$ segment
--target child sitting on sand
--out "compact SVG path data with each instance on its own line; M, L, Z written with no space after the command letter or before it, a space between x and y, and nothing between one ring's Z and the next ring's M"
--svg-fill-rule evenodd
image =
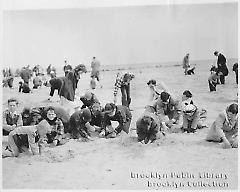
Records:
M23 125L22 117L20 113L18 112L17 111L18 107L18 103L17 99L13 98L9 99L8 100L8 109L3 112L3 134L4 136L9 135L9 133L17 127Z
M33 155L41 154L41 151L44 138L46 134L51 132L51 127L46 120L42 120L38 125L30 126L24 126L18 127L12 131L10 133L8 137L8 149L2 152L2 156L5 157L15 157L19 156L19 153L24 152L29 150L29 146ZM23 136L28 136L26 137Z
M56 146L62 143L63 143L64 131L64 126L62 121L56 115L54 108L50 106L46 110L46 119L49 124L51 127L51 133L48 133L47 136L47 143L53 143L55 147Z
M234 104L229 105L224 111L219 114L216 120L212 124L207 136L206 140L209 141L219 142L223 142L222 147L225 148L237 148L238 146L238 104L232 103Z

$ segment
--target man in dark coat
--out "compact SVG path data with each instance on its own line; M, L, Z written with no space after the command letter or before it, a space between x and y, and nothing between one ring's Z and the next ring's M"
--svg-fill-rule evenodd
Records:
M130 124L132 119L132 115L128 107L127 106L119 105L116 106L116 105L112 103L108 103L105 105L104 112L103 127L103 131L101 134L101 136L106 136L107 138L112 137L116 137L116 134L120 133L122 130L128 134L129 132ZM111 124L111 121L116 121L120 124L115 128L113 128Z
M214 54L217 58L218 56L217 63L217 69L218 69L217 71L220 77L220 82L221 84L225 84L225 76L229 75L228 74L228 69L226 64L226 60L225 56L221 53L217 51L215 51Z
M232 70L235 72L236 78L236 82L238 85L238 63L235 63L233 66Z
M78 82L82 73L86 73L87 71L85 65L81 64L80 64L72 71L68 72L68 73L64 79L63 78L63 83L60 92L60 96L64 97L65 98L70 101L74 101L75 95L75 91L77 87Z

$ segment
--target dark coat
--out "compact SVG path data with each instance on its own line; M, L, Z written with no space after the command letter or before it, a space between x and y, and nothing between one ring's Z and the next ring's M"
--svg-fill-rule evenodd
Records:
M64 79L63 77L63 82L60 92L60 96L62 96L66 98L67 100L74 101L75 93L75 91L77 87L78 80L77 76L74 71L70 71Z
M218 72L222 72L224 76L227 76L228 74L228 69L226 63L226 59L224 55L220 53L219 52L217 63L218 68Z
M23 68L20 73L20 77L23 79L24 83L29 83L29 79L31 78L31 71L29 69Z

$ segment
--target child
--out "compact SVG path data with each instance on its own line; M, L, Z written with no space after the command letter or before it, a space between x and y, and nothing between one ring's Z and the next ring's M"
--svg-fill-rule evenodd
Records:
M183 118L183 125L184 123L183 129L184 131L193 132L194 132L196 128L200 129L204 127L206 127L206 125L204 125L204 121L205 121L207 116L207 112L206 109L202 108L199 108L195 101L193 103L192 94L189 90L185 90L183 93L182 97L182 101L181 106L182 104ZM197 122L197 127L196 127L195 123ZM190 129L187 125L191 126ZM192 124L193 122L194 124Z
M44 138L46 134L51 132L51 128L49 124L48 124L46 120L42 120L38 125L30 126L24 126L18 127L11 132L8 137L8 149L4 151L3 150L2 156L5 157L18 157L20 152L24 151L23 147L30 147L31 151L33 155L41 154L41 150ZM22 139L26 137L24 137L21 137L27 135L27 139Z
M17 127L23 125L22 117L20 113L17 112L18 104L18 103L17 99L13 98L12 98L8 100L8 109L3 112L3 134L4 136L9 135L9 133Z
M216 120L212 124L207 136L206 140L209 141L219 142L223 142L222 147L225 148L237 148L238 146L238 104L232 103L234 104L229 105L224 111L219 114Z
M235 73L236 79L235 77L236 83L237 85L238 83L238 63L234 63L234 64L232 69Z
M128 134L132 117L132 115L128 107L120 105L116 105L112 103L107 103L105 106L104 111L103 128L102 132L100 134L101 137L106 136L106 138L115 137L116 137L116 134L120 133L122 130ZM120 124L115 128L113 128L111 124L111 121L116 121Z
M179 127L179 123L180 123L179 119L181 111L181 107L179 101L175 99L168 93L164 91L160 94L160 96L154 104L153 106L156 110L156 114L158 115L160 121L164 126L167 125L167 127L173 129Z
M30 89L28 84L26 83L24 83L20 81L19 84L19 92L28 93L32 92L31 91L31 89Z
M210 70L211 73L208 79L209 86L210 92L215 91L216 91L216 86L218 83L219 76L217 70L217 69L214 65Z
M100 104L100 103L95 94L89 91L88 91L83 95L85 96L80 97L80 101L81 100L83 104L81 108L82 109L87 107L91 107L94 103L98 103Z
M70 129L69 131L74 139L78 139L82 137L82 138L86 139L90 139L90 131L94 131L90 129L93 127L91 126L90 125L91 117L91 113L89 109L88 108L84 108L79 111L74 112L71 116L69 121L70 125Z
M126 72L121 76L117 75L115 83L114 94L113 92L114 98L114 104L116 104L117 100L117 95L119 87L121 89L122 97L122 105L125 106L129 107L130 103L131 103L130 90L130 82L135 76L132 74L128 72Z
M160 138L160 134L162 133L160 129L160 122L158 118L154 113L146 112L136 121L137 132L138 138L138 142L143 142L146 144L150 142L151 143Z
M64 131L64 126L61 120L56 115L54 108L50 106L46 110L46 119L49 124L51 127L51 133L48 133L47 136L47 143L53 143L54 146L56 146L62 143L63 143Z

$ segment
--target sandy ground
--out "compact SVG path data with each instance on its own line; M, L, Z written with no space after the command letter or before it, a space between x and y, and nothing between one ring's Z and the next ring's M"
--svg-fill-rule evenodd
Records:
M197 63L196 75L190 76L185 76L181 67L171 66L159 68L152 68L132 70L136 77L132 82L131 87L132 102L131 106L134 110L131 126L132 132L128 135L123 134L116 138L112 139L102 139L95 137L93 142L79 142L72 140L62 146L51 148L46 148L43 156L30 156L22 155L18 158L4 158L2 161L2 184L4 189L141 189L145 190L150 189L199 189L203 190L210 189L237 189L238 183L238 149L222 149L218 143L209 143L204 140L208 130L207 128L200 130L193 134L181 133L175 133L167 135L164 139L153 144L143 145L137 142L135 128L136 119L141 115L147 102L149 95L148 88L146 83L149 79L154 78L158 81L164 81L175 96L179 97L185 89L189 89L193 94L194 100L208 111L208 116L206 123L209 127L219 113L237 98L237 86L235 83L235 74L231 71L232 63L229 64L229 75L226 79L226 84L217 86L217 93L209 93L208 83L207 80L211 63ZM15 82L16 86L11 90L7 88L3 88L3 110L7 105L6 100L13 96L20 99L20 109L25 105L31 106L45 104L60 105L55 95L54 100L51 104L46 101L49 93L49 88L45 87L35 91L31 94L17 94L17 79ZM101 73L103 88L96 90L96 94L103 105L113 99L113 87L116 72L112 72L106 71ZM89 73L83 75L79 84L78 95L81 95L89 86ZM119 96L118 104L121 100ZM2 141L6 141L5 137Z

